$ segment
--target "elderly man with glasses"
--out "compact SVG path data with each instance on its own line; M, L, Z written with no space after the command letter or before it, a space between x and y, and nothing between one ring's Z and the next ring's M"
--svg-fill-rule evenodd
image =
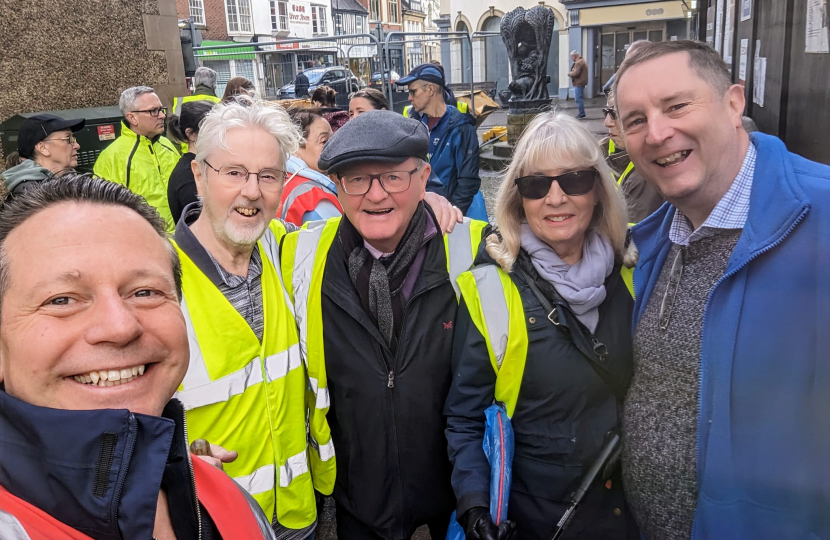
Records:
M85 119L65 119L51 114L38 114L30 117L23 122L18 132L18 154L21 162L5 171L0 176L6 189L12 197L19 195L28 189L53 176L77 167L79 146L73 134L84 128Z
M300 335L300 347L306 355L310 385L309 423L312 434L329 434L339 457L334 488L339 538L400 540L411 536L416 528L427 523L433 538L445 538L455 500L450 483L451 468L448 457L443 407L451 381L450 356L458 303L453 278L471 266L486 224L466 219L444 236L434 213L423 201L431 167L426 161L429 144L426 130L419 122L382 109L356 116L335 133L324 148L318 164L337 185L344 216L310 224L306 229L287 235L281 246L284 283L294 303ZM323 456L325 438L318 441Z
M143 86L127 88L121 95L119 105L122 117L121 135L101 153L94 166L95 174L108 180L121 184L142 197L161 214L165 221L168 229L172 231L174 225L167 198L167 182L180 157L180 153L172 142L162 136L165 129L166 108L162 107L161 101L152 88Z

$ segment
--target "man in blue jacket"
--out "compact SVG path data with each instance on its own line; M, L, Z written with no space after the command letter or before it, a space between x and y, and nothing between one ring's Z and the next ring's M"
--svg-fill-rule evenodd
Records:
M428 158L433 174L427 188L445 197L462 211L465 216L486 221L486 211L483 207L483 198L479 193L481 181L479 174L479 149L474 117L461 112L455 107L446 103L444 97L445 81L443 71L439 66L429 63L419 65L405 77L398 80L397 85L408 85L411 106L410 117L423 123L429 134L429 149ZM474 198L481 197L481 201L474 205Z
M625 405L623 466L626 494L646 539L733 539L830 538L830 280L830 168L789 153L778 138L743 130L744 88L731 84L731 76L718 54L703 43L681 41L645 44L629 54L618 73L615 88L618 112L628 151L637 169L669 202L633 229L640 256L635 272L634 341L635 372Z

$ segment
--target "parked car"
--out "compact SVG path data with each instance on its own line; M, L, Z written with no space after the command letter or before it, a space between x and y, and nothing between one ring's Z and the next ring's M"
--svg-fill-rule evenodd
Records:
M393 84L393 90L400 92L405 91L406 87L402 86L400 87L394 84L394 83L402 77L395 71L393 70L384 70L383 82L381 80L381 73L377 72L373 73L371 78L370 85L372 87L383 91L383 83L387 82L390 81L390 71L391 71L391 81Z
M309 95L319 86L328 86L334 88L338 94L338 105L341 105L340 101L344 99L344 104L348 106L348 95L359 90L362 86L359 79L348 69L341 66L334 66L330 67L317 67L308 69L303 72L309 80ZM294 81L279 89L278 93L278 97L282 99L291 99L295 98L295 88Z

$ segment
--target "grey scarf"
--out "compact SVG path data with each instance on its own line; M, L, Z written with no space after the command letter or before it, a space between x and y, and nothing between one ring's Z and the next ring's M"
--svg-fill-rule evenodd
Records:
M403 237L392 255L378 259L374 258L362 242L351 250L348 257L348 269L351 280L357 286L359 274L366 264L370 264L368 298L369 310L387 344L392 345L394 336L394 312L392 302L392 297L399 294L404 285L406 276L414 261L423 242L426 225L423 202L418 207Z
M598 307L606 298L605 279L613 272L614 262L614 252L610 242L603 234L593 231L587 231L583 251L583 256L575 265L570 266L559 257L551 246L538 238L527 223L522 223L521 246L528 254L534 267L541 277L553 285L558 293L564 298L577 318L593 333L596 329L599 319Z

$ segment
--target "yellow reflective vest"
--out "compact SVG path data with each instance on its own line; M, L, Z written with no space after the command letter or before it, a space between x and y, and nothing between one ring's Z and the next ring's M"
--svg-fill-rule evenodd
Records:
M517 402L528 352L528 336L523 305L519 291L509 274L496 265L486 264L463 273L457 279L457 285L465 302L472 321L485 340L491 364L496 374L495 399L505 404L507 414L512 418ZM621 273L632 296L633 288L626 279L624 266Z
M222 99L213 95L198 94L196 95L191 95L180 97L174 97L173 104L173 114L180 115L182 106L185 103L196 101L209 101L215 103L219 103ZM183 154L188 151L188 143L181 143L181 153Z
M187 415L189 442L201 437L239 453L237 460L224 466L225 471L255 498L269 518L275 516L280 524L291 529L304 529L316 520L316 504L309 463L304 396L307 386L293 311L281 281L279 258L279 241L285 234L284 224L274 220L257 245L263 263L262 286L264 321L263 339L261 343L247 322L221 292L187 255L177 246L182 265L183 306L190 348L190 366L176 396L183 404Z
M174 225L167 197L167 186L170 175L181 157L174 144L162 135L153 140L138 135L122 122L121 135L114 141L98 156L93 169L94 174L110 181L123 185L135 193L142 196L149 204L155 208L166 222L168 231L173 231Z
M299 331L300 346L306 360L311 391L308 396L309 410L309 429L313 447L332 440L326 417L330 404L326 374L323 339L322 298L322 283L327 257L336 236L341 217L327 220L307 223L301 230L288 234L283 241L281 262L285 286L294 305ZM465 218L463 223L458 223L451 234L444 235L445 248L450 280L458 295L455 278L472 266L486 223ZM325 495L331 493L336 473L334 460L327 464L313 450L310 454L311 465L315 470L314 480L316 489ZM317 468L326 471L324 476L316 474Z

